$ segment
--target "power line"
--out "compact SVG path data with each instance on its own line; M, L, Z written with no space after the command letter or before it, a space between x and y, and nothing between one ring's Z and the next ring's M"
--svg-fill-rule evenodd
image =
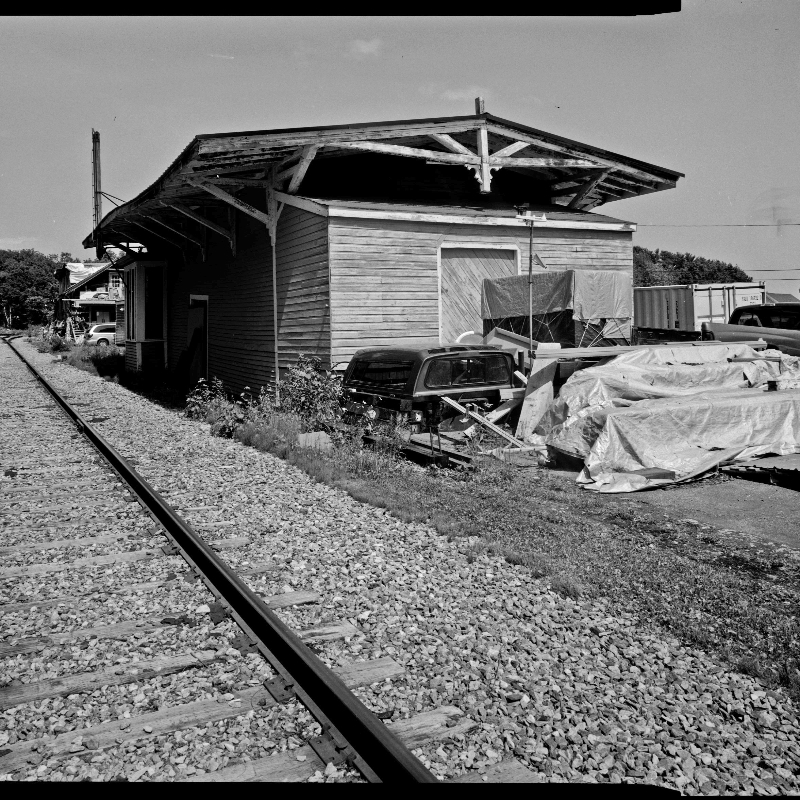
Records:
M761 223L739 224L661 224L635 223L640 227L696 227L700 228L721 227L763 227L778 228L792 226L800 226L800 222L790 222L786 223Z

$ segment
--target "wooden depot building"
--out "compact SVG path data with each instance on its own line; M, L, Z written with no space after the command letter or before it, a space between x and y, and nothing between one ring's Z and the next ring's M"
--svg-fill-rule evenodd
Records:
M549 269L603 269L632 271L632 223L593 211L604 203L675 187L681 173L495 117L479 106L476 115L334 126L198 135L152 186L106 215L83 243L85 247L116 247L128 253L116 266L125 268L127 369L147 372L165 370L186 380L216 376L233 390L274 385L276 374L293 364L300 353L318 355L325 365L342 369L356 350L367 345L450 342L467 330L481 330L481 280L526 271L531 223L534 251ZM134 249L131 243L145 244L146 256Z

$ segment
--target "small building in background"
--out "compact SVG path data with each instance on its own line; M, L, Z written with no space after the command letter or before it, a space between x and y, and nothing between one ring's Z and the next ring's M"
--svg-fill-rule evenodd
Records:
M800 303L800 298L788 293L784 293L766 292L766 303Z
M232 391L273 385L301 354L318 356L326 367L344 369L355 351L370 345L441 344L481 327L481 281L526 272L531 246L543 267L554 270L620 270L632 274L634 224L593 210L606 203L673 188L683 174L493 116L480 107L470 116L202 135L195 138L151 187L107 214L84 242L84 247L115 247L128 253L116 266L126 272L126 367L143 373L165 370L185 383L218 376ZM146 245L147 255L135 250L134 241Z
M87 325L115 322L117 318L117 306L124 303L123 271L109 262L85 263L67 263L55 271L60 290L59 299L74 315Z

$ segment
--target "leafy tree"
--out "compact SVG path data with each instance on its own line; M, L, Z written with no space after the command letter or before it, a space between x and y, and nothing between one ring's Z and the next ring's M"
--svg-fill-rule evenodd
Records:
M59 264L58 256L53 255L47 256L30 248L17 251L0 249L0 309L4 324L8 327L23 327L29 324L41 323L47 320L58 294L58 285L53 273Z
M679 284L710 283L750 282L754 280L736 265L713 259L708 259L688 253L674 253L658 249L654 251L634 245L634 286L674 285Z

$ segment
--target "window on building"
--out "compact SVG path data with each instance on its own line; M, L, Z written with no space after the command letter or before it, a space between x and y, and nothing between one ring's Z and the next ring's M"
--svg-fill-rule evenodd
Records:
M109 276L109 284L111 288L115 289L119 289L123 285L121 276L117 273L112 272Z

